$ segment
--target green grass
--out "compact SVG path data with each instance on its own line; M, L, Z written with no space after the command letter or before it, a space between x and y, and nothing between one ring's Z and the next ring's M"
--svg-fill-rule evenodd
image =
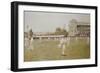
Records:
M61 53L62 49L60 48L58 48L59 41L51 40L47 40L49 41L44 40L38 41L40 40L35 40L33 43L33 50L28 49L24 49L24 61L42 61L47 60L45 61L50 60L64 60L79 59L85 59L90 58L90 45L86 43L86 40L85 39L81 39L76 41L77 40L72 39L69 46L68 46L66 42L66 51L65 49L66 56L62 56Z

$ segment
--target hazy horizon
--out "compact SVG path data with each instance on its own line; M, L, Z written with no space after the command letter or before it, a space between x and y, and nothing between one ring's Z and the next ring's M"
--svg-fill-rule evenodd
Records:
M70 20L75 19L80 22L86 22L90 23L90 14L86 14L72 13L62 13L48 12L36 12L32 11L34 12L30 11L24 11L24 31L27 31L27 27L28 25L30 29L31 28L33 32L54 32L57 27L61 27L61 28L65 27L67 30L67 25L68 25Z

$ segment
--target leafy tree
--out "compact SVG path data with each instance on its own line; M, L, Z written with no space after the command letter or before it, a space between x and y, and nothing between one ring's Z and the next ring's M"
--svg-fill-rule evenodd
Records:
M61 33L62 29L58 27L57 29L56 27L55 34L57 35L61 35Z
M56 32L61 32L61 28L59 26L57 29L56 27Z
M63 36L67 37L68 33L65 29L61 29L59 26L58 28L56 28L55 34L58 35L65 35Z
M66 37L68 36L68 32L64 29L63 28L61 32L62 34L63 35Z

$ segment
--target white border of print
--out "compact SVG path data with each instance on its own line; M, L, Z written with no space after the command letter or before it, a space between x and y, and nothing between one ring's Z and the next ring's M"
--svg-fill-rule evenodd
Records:
M18 10L19 8L18 13L18 22L19 20L18 25L19 23L18 29L19 33L18 34L18 39L19 37L18 42L19 40L18 45L19 45L18 48L18 68L29 68L44 67L59 66L67 66L78 65L95 64L95 38L94 40L95 36L95 10L90 9L78 8L67 8L53 7L35 6L19 5L18 8L19 6ZM23 22L24 18L23 19L24 15L24 12L25 10L38 11L43 11L58 12L66 12L73 13L71 12L76 13L89 13L90 15L91 32L90 34L91 38L90 41L91 39L90 48L91 48L90 53L90 59L86 59L72 60L66 60L50 61L41 61L35 62L37 61L33 62L24 62L24 41L23 43L24 39L23 41L24 37L24 32L23 34L24 30L23 32L24 28L24 20Z

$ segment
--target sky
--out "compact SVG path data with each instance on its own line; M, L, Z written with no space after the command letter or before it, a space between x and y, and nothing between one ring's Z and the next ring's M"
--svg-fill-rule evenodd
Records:
M45 12L31 11L24 11L24 31L27 31L29 29L27 27L31 28L33 32L54 32L56 28L60 27L61 28L65 27L67 30L67 26L72 19L75 19L80 22L86 22L90 23L90 14L86 14L74 13L66 13L52 12Z

